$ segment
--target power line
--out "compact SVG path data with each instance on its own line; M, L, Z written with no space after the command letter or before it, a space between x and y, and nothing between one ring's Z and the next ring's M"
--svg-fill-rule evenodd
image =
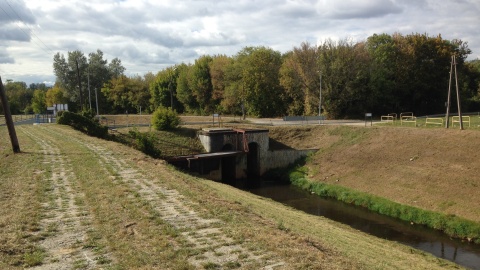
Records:
M34 33L33 29L28 26L22 19L12 6L12 5L6 0L5 1L10 8L16 15L21 22L30 30L31 34L32 34L42 43L44 47L43 47L38 43L32 39L30 35L17 23L15 23L18 28L24 33L26 37L30 40L36 45L48 54L54 54L53 50L52 50ZM16 21L4 8L0 6L0 8L12 21L12 22ZM47 50L44 49L46 48Z
M32 35L33 34L51 53L54 53L53 50L50 49L35 33L35 32L29 25L25 23L18 13L16 11L10 4L8 0L5 0L9 6L19 19L22 23L30 29Z

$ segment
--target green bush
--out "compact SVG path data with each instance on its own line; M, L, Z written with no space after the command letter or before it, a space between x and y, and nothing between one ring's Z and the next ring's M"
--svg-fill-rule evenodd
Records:
M62 116L64 112L65 111L59 111L56 113L56 117L58 118Z
M176 112L170 109L164 108L158 108L153 114L152 119L152 123L153 127L157 130L172 130L177 128L180 123L180 119Z
M101 125L93 119L74 113L68 111L64 111L64 112L57 116L57 121L56 119L57 124L67 125L71 126L75 129L85 133L91 136L94 136L100 138L106 138L108 135L108 128Z
M150 133L142 133L137 130L138 129L134 129L129 131L129 135L133 138L135 139L135 141L134 148L150 156L155 158L159 158L161 155L161 151L156 148L155 146L157 138L156 138L155 134L148 132Z
M92 120L97 121L95 118L96 114L96 112L92 109L86 109L84 110L79 113L80 115Z

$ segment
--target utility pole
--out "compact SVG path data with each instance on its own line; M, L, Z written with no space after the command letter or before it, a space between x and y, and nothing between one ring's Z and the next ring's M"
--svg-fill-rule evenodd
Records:
M320 84L319 99L319 116L321 116L321 112L322 96L322 74L320 70Z
M461 109L461 105L460 94L458 84L457 72L456 67L457 63L456 62L456 56L452 54L451 63L451 69L450 74L449 85L447 101L446 123L446 128L450 127L449 126L450 105L451 94L451 90L452 76L454 72L455 74L456 94L457 98L458 118L459 116L460 129L463 130L463 119Z
M96 99L96 112L98 118L99 114L98 99L97 88L96 87L94 88Z
M20 148L13 122L11 113L8 101L6 96L4 87L0 76L0 98L3 108L5 116L6 124L8 129L11 142L13 151L15 153L20 153Z
M88 89L88 93L89 97L88 96L89 102L89 107L90 111L92 109L91 98L90 84L89 75L89 70L87 74Z
M77 75L77 79L79 88L80 100L80 107L83 111L84 106L83 101L83 96L81 84L80 75L78 60L76 57L75 61L76 63Z
M172 83L170 80L168 87L170 91L171 107L172 112L173 110L173 88Z

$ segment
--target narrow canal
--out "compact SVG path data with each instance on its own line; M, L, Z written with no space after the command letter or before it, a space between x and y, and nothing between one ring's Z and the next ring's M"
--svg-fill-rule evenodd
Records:
M292 185L281 185L269 184L266 182L260 187L249 189L250 192L263 197L269 198L310 214L322 216L348 225L354 228L375 236L404 244L432 254L438 257L446 259L468 268L480 270L480 245L477 245L450 238L441 232L426 228L419 225L411 225L410 223L401 221L381 215L360 207L354 206L333 200L325 199L319 197Z

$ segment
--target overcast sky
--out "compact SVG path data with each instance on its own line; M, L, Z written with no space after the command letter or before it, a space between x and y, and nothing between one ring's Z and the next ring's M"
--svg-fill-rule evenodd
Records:
M53 55L57 52L67 55L67 51L80 50L86 54L101 49L108 61L118 56L126 68L126 75L143 74L150 71L155 73L167 67L181 62L192 63L201 55L225 54L231 57L246 46L266 46L284 53L306 41L312 44L318 44L329 38L335 40L348 38L353 41L361 41L374 34L399 32L403 34L424 33L434 36L441 34L444 39L460 39L467 42L473 52L469 60L480 58L480 0L283 0L96 0L0 0L0 75L4 82L8 79L30 83L43 82L54 83L53 66Z

